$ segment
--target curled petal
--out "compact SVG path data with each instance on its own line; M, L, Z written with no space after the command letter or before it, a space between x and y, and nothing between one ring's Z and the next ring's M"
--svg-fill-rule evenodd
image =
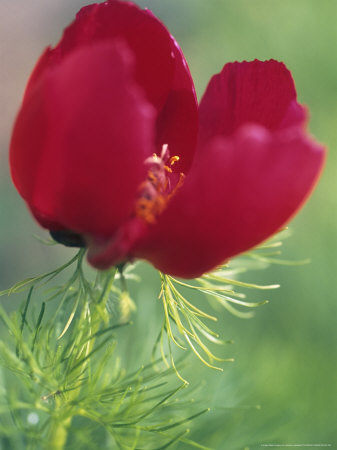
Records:
M131 3L117 0L111 0L107 2L86 6L79 11L74 22L66 29L58 45L53 49L48 47L39 60L30 78L26 91L26 96L45 71L58 64L73 51L104 40L124 40L135 56L135 80L143 89L148 99L155 106L158 113L156 128L156 152L160 155L163 144L168 144L172 156L178 155L180 159L173 169L177 172L187 172L191 164L196 147L198 124L198 106L193 81L185 58L179 46L163 24L148 10L142 10L137 6Z
M295 128L279 134L271 133L263 127L255 125L240 128L233 138L217 138L200 154L194 164L184 185L174 198L147 235L133 251L136 256L147 259L163 272L186 278L192 278L210 270L232 257L251 248L275 233L287 222L303 203L313 187L321 169L324 158L323 148L304 136L302 132Z
M131 215L139 185L146 177L145 159L153 153L155 113L132 77L133 66L132 55L126 46L119 43L106 41L74 51L58 65L45 71L26 96L14 128L10 153L12 176L18 190L28 203L41 224L48 227L52 224L78 232L111 235L119 224Z
M212 77L200 104L200 122L199 147L201 148L216 136L231 136L242 125L246 123L260 124L271 131L276 131L286 128L303 124L306 117L306 110L297 103L295 86L290 72L283 63L272 60L263 62L256 60L250 62L237 62L226 64L220 73Z
M30 86L48 67L59 64L61 60L75 50L103 41L113 41L117 39L126 42L135 56L135 79L145 91L147 97L158 110L162 108L166 101L172 82L174 74L174 58L172 54L172 41L169 33L163 24L154 16L141 9L133 3L116 0L110 0L103 3L93 4L82 8L77 15L75 21L65 30L62 38L55 49L47 49L43 58L42 57L32 76Z
M194 85L187 63L181 50L172 36L173 50L175 65L175 69L173 83L165 105L157 120L157 153L160 154L160 149L167 143L171 156L179 156L179 160L173 167L173 171L178 173L182 172L186 173L189 169L192 163L196 147L198 128L198 105Z

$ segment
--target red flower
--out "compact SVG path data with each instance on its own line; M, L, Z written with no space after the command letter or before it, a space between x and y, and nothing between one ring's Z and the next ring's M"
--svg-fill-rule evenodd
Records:
M213 76L198 108L192 79L180 48L161 22L148 11L143 11L132 3L111 0L83 8L54 49L48 48L41 57L30 78L12 136L10 159L14 183L40 224L50 230L55 238L70 245L85 243L88 247L88 259L96 267L102 269L132 258L145 258L163 272L184 277L195 277L261 242L280 229L297 211L311 191L323 165L324 151L305 131L306 111L296 100L296 92L290 73L283 64L272 60L227 64L220 74Z

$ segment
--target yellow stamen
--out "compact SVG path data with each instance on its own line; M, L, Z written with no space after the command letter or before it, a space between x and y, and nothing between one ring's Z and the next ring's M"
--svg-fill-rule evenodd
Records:
M172 173L172 170L169 166L165 165L164 168L167 172Z
M169 199L176 194L176 193L180 188L183 184L185 180L186 177L184 173L180 173L180 177L177 184L176 185L172 191L168 196Z
M135 211L136 215L151 224L155 223L157 216L163 212L171 198L183 184L185 177L184 173L180 173L180 177L176 185L171 189L171 181L167 174L173 173L171 166L180 160L179 156L174 156L170 158L169 154L168 145L164 144L162 147L161 155L154 154L145 161L150 167L146 181L141 184L139 190L139 197L136 203Z
M176 162L180 160L180 157L178 156L174 156L170 158L169 163L170 166L174 165Z

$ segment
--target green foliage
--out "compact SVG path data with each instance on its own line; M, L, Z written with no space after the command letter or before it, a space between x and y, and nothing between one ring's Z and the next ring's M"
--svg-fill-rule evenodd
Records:
M275 238L227 264L218 268L214 271L192 281L186 282L161 273L161 289L159 297L162 301L164 312L164 320L153 351L153 357L159 348L162 359L167 367L173 367L177 375L184 383L188 383L181 375L175 365L172 344L183 350L191 349L201 362L210 368L222 371L220 367L213 362L234 362L233 358L221 358L215 355L210 348L209 344L229 344L233 341L223 341L217 332L213 331L207 323L217 321L217 317L198 307L186 298L196 291L205 295L213 309L218 310L219 306L239 318L253 318L253 311L243 311L242 307L250 310L268 303L268 300L253 302L246 301L246 294L237 289L260 290L278 289L279 285L259 285L238 280L237 277L251 269L265 269L271 264L303 264L303 261L295 262L277 259L280 253L278 249L283 243ZM169 355L169 361L166 355L166 348ZM283 232L283 237L286 237L286 232ZM167 346L165 346L165 334Z
M0 442L4 448L47 449L80 448L119 448L123 449L146 448L166 448L179 440L187 445L202 448L187 438L186 423L207 411L192 404L181 391L185 385L177 384L173 370L169 369L157 372L152 363L133 373L128 373L122 368L116 351L118 329L130 325L125 320L125 307L123 314L114 313L114 309L125 301L125 280L129 273L121 275L116 268L105 272L98 272L93 279L83 272L83 253L82 249L71 261L54 271L38 277L26 280L1 293L8 294L26 292L26 299L19 311L15 311L10 317L0 305L0 317L8 332L7 339L0 342L0 355L3 383L7 390L0 393ZM49 286L51 280L70 267L74 268L69 280L61 285ZM40 287L42 294L39 310L34 310L32 303L39 300L33 296ZM121 288L116 287L115 281L119 278L123 280Z
M268 289L279 286L261 286L237 280L237 275L248 269L241 265L235 269L227 265L190 283L160 273L161 287L159 297L162 301L164 321L153 354L153 362L133 373L128 373L122 367L117 351L119 328L131 325L128 319L135 306L128 293L126 280L139 280L130 267L120 266L104 272L85 272L83 266L84 250L80 250L69 262L50 272L33 278L29 278L0 293L0 295L25 294L26 298L20 309L9 316L0 305L0 317L8 332L7 341L0 341L0 359L3 370L2 374L7 392L1 394L0 411L1 423L7 424L0 429L3 446L8 441L13 448L43 449L90 448L93 444L97 447L97 435L101 438L100 448L134 449L139 448L166 448L180 442L199 448L203 447L187 438L186 423L205 413L207 409L198 409L181 391L188 384L180 372L183 362L176 364L171 342L184 351L189 347L206 366L220 370L213 362L233 361L213 355L207 344L224 344L218 333L212 330L205 321L217 321L216 317L196 306L181 293L197 291L205 295L215 307L220 305L238 317L251 317L250 313L236 309L237 305L254 308L266 302L246 302L244 294L235 288ZM154 360L158 344L166 369L160 369L160 360ZM57 284L51 282L71 269L67 281ZM33 298L38 290L42 293L42 299ZM166 332L168 356L163 341ZM256 260L256 251L247 256ZM180 336L175 338L173 325ZM183 382L178 384L175 375ZM273 243L263 249L274 247Z
M117 351L119 328L130 326L129 317L136 308L128 293L127 280L139 280L132 270L132 266L120 266L104 272L84 271L83 259L86 250L80 250L69 262L50 272L33 278L29 278L0 293L0 295L25 294L25 300L20 309L10 316L0 305L0 317L8 332L6 340L0 341L0 357L3 381L6 391L0 394L0 415L2 426L0 430L0 442L13 448L44 449L97 448L97 435L100 439L99 448L144 449L164 449L179 442L191 447L206 448L187 438L186 424L209 410L195 405L190 396L194 390L182 391L188 384L181 374L185 362L176 363L171 343L183 350L189 348L208 367L220 370L213 362L233 361L232 358L220 358L213 353L208 344L225 344L217 332L212 330L206 322L217 322L217 317L202 309L185 297L197 291L207 297L215 310L220 306L239 317L251 317L250 313L244 312L236 307L254 308L267 302L247 302L243 293L235 289L242 288L264 290L278 287L278 285L262 286L237 280L237 276L250 268L239 261L236 268L226 265L192 282L186 282L160 273L161 289L159 296L163 305L163 324L153 352L153 362L130 373L123 368ZM266 250L280 244L272 243L246 255L254 261L252 267L266 268ZM67 280L59 285L53 281L61 275ZM155 361L155 354L159 344L161 357ZM166 332L167 348L163 345ZM161 360L165 363L166 368L161 368ZM42 293L40 300L36 292ZM179 336L175 336L173 326Z

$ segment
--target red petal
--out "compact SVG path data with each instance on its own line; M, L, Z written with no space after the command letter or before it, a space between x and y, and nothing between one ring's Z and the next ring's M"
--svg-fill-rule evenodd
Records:
M33 209L36 216L41 217L42 225L46 225L48 221L78 232L109 235L131 214L139 185L146 177L145 159L154 152L154 111L132 79L132 56L125 46L107 42L102 42L73 52L54 68L48 70L30 90L26 97L16 123L11 144L11 165L13 179L19 191Z
M132 258L130 252L136 241L139 241L146 232L147 225L144 221L136 217L133 217L124 222L114 235L106 238L97 236L84 236L88 247L88 253L87 255L89 263L97 269L103 270Z
M160 110L166 101L171 85L174 74L174 62L172 54L173 46L170 35L164 25L155 17L132 3L115 0L111 0L107 2L86 6L79 11L74 22L66 29L60 43L49 54L35 70L34 80L38 78L45 68L58 63L67 55L77 49L105 40L124 40L135 55L135 79L141 85L150 101Z
M182 277L192 278L210 270L226 260L256 245L276 232L286 223L302 204L311 191L322 167L324 156L323 148L311 141L298 130L294 129L282 133L272 134L260 126L241 127L233 138L228 139L220 138L213 141L197 159L188 176L185 184L173 199L148 236L134 251L135 255L150 260L160 271Z
M166 103L157 120L157 153L160 154L161 148L164 144L168 144L169 151L171 156L179 156L180 160L172 168L177 173L182 172L186 173L190 168L194 155L196 147L198 128L198 105L194 85L187 63L181 50L172 36L172 40L174 44L175 68L173 83Z
M30 78L26 91L29 91L45 70L60 63L65 56L76 49L98 41L117 38L125 41L134 53L136 61L135 74L136 81L142 86L149 99L156 107L159 114L157 121L157 154L161 154L161 149L164 144L168 144L171 156L179 155L180 161L173 166L175 172L187 172L191 164L196 146L198 127L198 106L193 82L185 59L179 46L161 22L149 10L143 10L131 3L111 0L104 3L90 5L81 9L73 23L66 29L60 42L55 49L47 48L38 62Z
M263 62L256 60L251 62L233 63L226 64L221 72L211 79L200 105L200 130L199 143L201 148L215 136L231 136L243 123L253 123L260 124L273 132L291 126L299 125L305 121L305 109L297 103L295 86L291 74L287 69L284 64L273 60Z
M34 85L39 82L40 78L45 71L52 67L52 64L54 52L50 47L47 47L40 57L35 66L33 71L30 76L25 90L24 101L30 94L31 89L34 89Z

